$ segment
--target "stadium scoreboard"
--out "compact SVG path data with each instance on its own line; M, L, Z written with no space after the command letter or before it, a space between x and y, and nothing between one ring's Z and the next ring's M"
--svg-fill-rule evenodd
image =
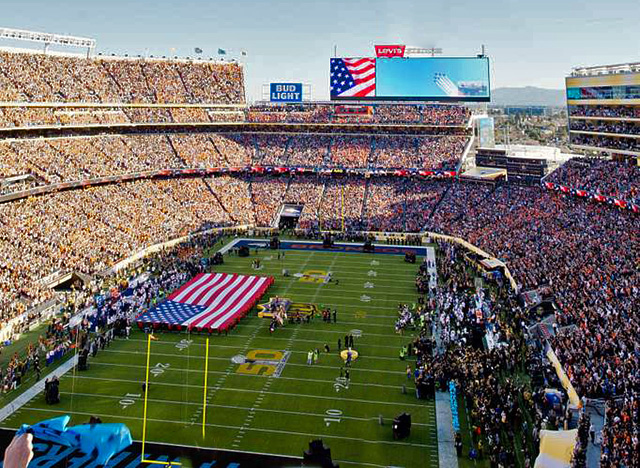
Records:
M483 55L472 57L443 57L405 56L405 46L376 46L376 57L338 58L330 58L330 96L332 100L451 101L474 102L490 102L490 65L489 58Z

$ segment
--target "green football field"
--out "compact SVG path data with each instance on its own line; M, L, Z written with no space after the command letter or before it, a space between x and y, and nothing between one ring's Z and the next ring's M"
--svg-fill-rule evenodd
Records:
M204 391L206 336L171 333L157 334L158 341L151 341L146 440L151 441L252 452L300 456L313 438L322 438L332 451L333 459L343 466L386 466L425 467L438 465L434 401L416 400L413 383L406 379L406 363L398 359L399 349L411 339L393 332L398 303L416 301L414 279L418 266L405 263L402 256L295 251L287 250L285 259L278 260L276 251L262 251L247 258L225 256L225 263L214 271L275 276L276 280L261 302L275 295L291 299L298 308L327 307L337 310L337 323L326 323L316 316L311 323L289 324L269 334L269 318L258 318L255 308L230 334L210 337L206 396ZM125 422L136 440L142 440L144 395L141 386L146 374L147 335L135 331L129 340L118 339L92 359L86 372L70 372L61 379L61 404L46 406L42 394L2 423L12 429L23 423L33 423L62 414L71 414L73 424L84 423L94 414L106 422ZM350 383L340 379L341 360L336 343L350 332L357 336L354 348L359 354L350 371ZM391 419L404 411L412 415L411 437L400 441L393 440ZM257 358L259 364L236 364L231 358L239 355ZM307 365L307 351L317 348L321 351L317 364ZM324 283L321 276L331 271L340 284ZM262 258L262 268L257 272L250 267L253 259ZM205 434L203 439L203 406L206 398ZM282 277L282 268L288 269L292 276ZM330 345L330 353L324 353L324 344Z

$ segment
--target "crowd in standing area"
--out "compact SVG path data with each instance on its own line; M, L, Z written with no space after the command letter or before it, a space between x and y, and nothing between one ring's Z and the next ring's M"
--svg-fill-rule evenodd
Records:
M419 331L419 335L407 348L417 357L413 374L418 391L424 382L433 382L441 391L447 391L451 381L464 401L469 414L470 438L463 454L462 434L456 434L456 447L458 455L474 460L489 460L492 466L501 467L514 466L517 458L527 466L531 466L536 454L540 429L559 429L569 423L563 410L567 395L562 392L549 395L544 389L548 387L562 388L552 368L543 359L542 348L528 346L525 337L525 327L533 320L518 303L508 283L503 278L493 279L483 275L466 259L464 250L452 244L440 243L437 264L439 279L436 287L430 287L429 264L422 265L416 278L416 284L419 294L419 304L410 320ZM518 376L525 371L531 378L529 384ZM417 396L424 398L421 390Z

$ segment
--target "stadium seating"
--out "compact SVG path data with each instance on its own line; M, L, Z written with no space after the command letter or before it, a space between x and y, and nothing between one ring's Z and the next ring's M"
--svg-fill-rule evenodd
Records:
M600 194L605 196L618 198L632 202L638 200L640 196L640 172L634 160L623 161L615 161L597 158L575 158L568 161L545 180L570 187Z
M183 60L173 60L146 58L85 58L35 53L22 53L0 52L0 102L69 102L92 103L244 103L243 68L238 64Z
M555 295L560 332L550 341L579 395L618 400L609 407L603 441L603 466L631 466L631 455L619 446L637 430L638 400L628 396L640 392L639 326L640 282L637 248L640 243L640 217L631 211L533 187L467 183L460 181L383 176L364 177L344 171L338 177L324 174L325 168L455 169L467 142L466 136L444 130L417 137L373 131L363 135L323 135L300 133L160 133L141 134L103 134L0 141L0 180L28 175L18 184L0 186L2 193L43 185L155 170L186 168L269 166L304 166L318 171L312 175L243 174L128 181L58 192L0 204L0 311L3 322L51 298L54 293L39 281L51 273L72 271L94 275L147 246L214 226L254 225L273 226L283 203L304 205L298 224L302 234L315 235L319 229L419 232L425 230L461 237L504 261L523 290L545 287ZM334 123L343 121L329 105L304 105L285 108L253 107L240 114L193 108L118 107L119 103L244 104L243 70L239 64L165 60L112 58L87 59L37 54L0 52L0 101L24 103L106 103L114 106L96 108L8 107L0 109L2 126L77 125L137 122L195 122L243 119L258 123ZM597 160L571 160L547 179L552 182L634 202L640 195L640 169L632 163ZM366 117L353 117L373 124L465 126L471 111L460 106L416 106L375 106ZM606 116L618 112L614 107L587 111L576 106L570 113L591 112ZM611 137L610 142L624 149L637 149L637 143ZM505 356L483 356L486 363L504 363ZM593 136L580 135L573 143L591 144Z

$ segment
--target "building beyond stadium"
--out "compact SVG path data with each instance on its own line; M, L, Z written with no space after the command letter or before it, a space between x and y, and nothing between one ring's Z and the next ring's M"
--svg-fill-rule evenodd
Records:
M573 148L605 154L620 158L632 156L640 156L640 62L614 65L579 68L575 68L566 79L566 91L568 110L570 142Z

